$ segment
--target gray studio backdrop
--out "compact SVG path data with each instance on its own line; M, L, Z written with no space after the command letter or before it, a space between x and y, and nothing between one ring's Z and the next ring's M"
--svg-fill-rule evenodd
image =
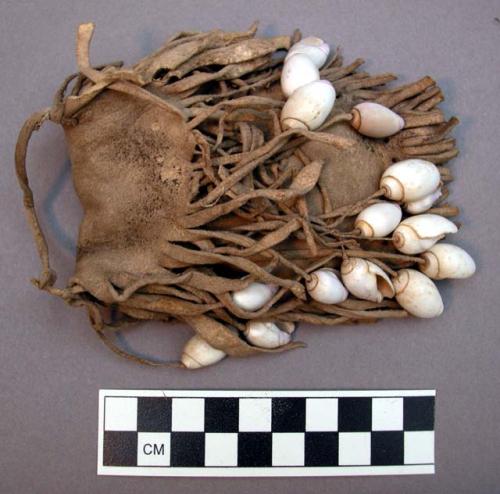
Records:
M0 183L0 315L0 493L156 492L193 493L239 492L436 493L500 492L499 361L499 204L500 24L500 2L496 1L260 1L53 1L0 1L1 178ZM262 35L289 33L296 27L343 47L347 62L361 56L370 72L396 71L406 83L427 74L436 78L448 98L443 106L448 116L458 115L462 123L454 133L462 154L450 164L456 179L452 186L452 199L462 207L462 228L454 240L474 255L480 269L471 280L439 284L447 307L443 316L434 320L385 321L378 324L352 327L301 327L298 334L310 347L282 355L244 360L227 359L218 366L194 373L141 367L113 356L92 334L84 314L31 287L28 279L39 272L38 258L21 207L21 197L12 168L15 137L26 115L49 104L61 79L76 69L74 44L76 24L93 20L97 25L91 56L95 64L123 58L131 63L159 45L170 34L183 29L243 29L259 17ZM96 473L97 401L99 388L230 388L234 389L437 388L436 476L418 477L282 479L97 478ZM71 275L77 225L82 214L70 183L70 169L60 128L48 124L32 141L29 164L34 190L61 284ZM189 333L185 328L155 325L130 331L124 344L151 356L175 357Z

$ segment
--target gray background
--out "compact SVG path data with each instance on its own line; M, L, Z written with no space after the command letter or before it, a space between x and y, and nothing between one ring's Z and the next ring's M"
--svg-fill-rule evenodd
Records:
M0 493L159 492L278 492L397 493L500 492L499 362L498 303L499 188L500 36L500 1L270 1L74 1L10 2L0 2L1 179L0 184L0 310L1 316L0 369ZM473 254L479 265L478 273L471 280L439 283L447 309L441 318L428 321L409 320L354 327L302 327L298 334L310 347L280 356L226 361L197 373L141 367L113 356L92 333L83 314L29 285L29 278L38 274L38 260L21 207L21 197L13 172L13 152L17 131L28 114L49 104L60 81L75 69L74 40L77 23L92 20L98 24L90 57L95 64L123 58L130 63L159 45L170 34L181 29L244 29L255 19L261 19L261 34L290 33L295 26L343 47L347 62L362 55L370 72L399 72L404 83L428 74L436 78L448 98L443 105L448 115L457 114L463 122L455 133L462 153L451 165L455 176L453 198L461 207L463 228L453 240ZM437 388L436 476L417 477L282 479L203 479L96 477L97 398L99 388L244 388L257 389L414 388ZM74 240L81 212L72 190L62 130L51 123L37 134L30 149L30 170L43 224L47 231L55 265L62 284L72 272ZM151 325L127 334L127 343L136 350L162 357L175 357L189 333L185 328Z

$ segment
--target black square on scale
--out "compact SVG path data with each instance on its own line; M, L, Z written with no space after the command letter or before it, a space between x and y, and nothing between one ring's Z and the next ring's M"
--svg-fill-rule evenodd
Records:
M103 466L137 466L137 433L129 431L104 431L103 446Z
M338 407L338 432L367 432L371 431L372 419L372 402L371 398L339 398Z
M434 430L434 416L435 400L433 396L422 396L418 397L404 397L404 431Z
M171 432L171 418L172 402L171 398L161 397L138 397L137 420L137 428L138 432Z
M272 466L272 433L248 432L240 432L238 435L238 467L268 467Z
M272 432L305 432L305 398L272 398Z
M400 465L404 464L404 431L377 431L371 433L371 465Z
M338 433L334 432L305 432L305 466L338 466Z
M205 432L238 432L239 420L239 402L238 398L205 398Z
M205 460L205 432L171 432L171 467L203 467Z

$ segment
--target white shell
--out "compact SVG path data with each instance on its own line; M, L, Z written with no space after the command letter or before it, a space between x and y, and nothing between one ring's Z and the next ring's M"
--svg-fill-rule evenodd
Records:
M309 295L315 300L324 304L337 304L346 300L348 296L348 292L339 279L333 270L326 268L322 268L311 273L311 280L306 283L306 285Z
M358 298L375 302L381 302L384 297L392 298L394 295L394 288L388 276L380 267L373 263L364 259L358 258L350 258L342 262L341 269L342 280L349 292Z
M284 95L288 97L292 95L295 90L313 81L318 81L320 77L318 68L314 64L308 56L300 54L295 54L287 59L283 67L281 78L281 88Z
M431 162L419 159L409 159L394 164L388 167L383 174L380 182L380 186L384 191L384 195L388 198L396 201L411 202L421 199L436 190L441 182L440 173L437 167Z
M425 318L437 317L443 313L443 303L439 292L435 284L426 276L418 271L411 269L404 269L399 271L397 275L393 280L396 293L396 299L401 306L408 312L416 317Z
M248 311L256 311L263 307L273 296L276 293L277 287L270 285L257 282L252 282L249 286L241 290L233 292L232 297L235 304L242 309Z
M352 127L357 130L360 134L370 137L377 138L382 138L391 136L397 133L404 127L405 123L402 117L385 106L372 102L364 102L355 106L351 112L353 116L351 123Z
M418 254L427 250L449 233L455 233L459 230L454 223L440 215L432 214L422 214L409 217L402 221L393 234L392 241L395 247L400 251L406 254Z
M195 335L186 343L181 357L181 361L187 369L195 369L211 365L216 363L223 359L226 355L224 352L209 345L204 339L197 335Z
M442 193L440 187L437 190L430 194L418 200L410 202L405 205L405 210L411 214L417 214L422 213L426 211L431 208L434 203L441 197Z
M285 58L285 62L292 56L296 54L302 54L308 56L310 59L318 69L322 67L326 61L330 51L329 45L320 38L312 36L303 39L293 45L288 52L287 56Z
M312 82L296 90L286 102L281 113L281 122L284 129L289 128L298 128L312 130L319 128L327 118L333 108L336 96L335 89L329 81L321 80Z
M359 213L355 221L354 227L361 231L362 235L369 237L384 237L392 232L397 227L401 220L402 216L402 212L399 205L391 202L381 202L369 206Z
M248 341L252 344L259 347L271 349L282 346L290 342L291 336L287 332L281 331L277 325L271 322L251 321L247 323L244 333Z
M449 278L467 278L471 276L475 273L476 267L474 260L465 250L452 244L444 243L438 243L420 256L427 262L419 266L420 270L429 277L437 280Z

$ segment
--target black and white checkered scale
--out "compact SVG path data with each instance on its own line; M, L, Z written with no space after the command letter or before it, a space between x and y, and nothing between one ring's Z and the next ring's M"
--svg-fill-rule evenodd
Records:
M204 396L172 396L167 390L160 396L103 396L104 403L101 459L103 467L160 467L178 469L200 468L263 469L282 467L306 468L315 467L348 467L414 465L434 465L434 394L399 395L388 396L382 395L366 396L366 392L358 396L338 396L334 393L309 396L297 396L296 392L291 396L272 396L272 392L265 392L260 396L253 392L247 397L243 391L236 397L234 391L227 396L211 396L208 390Z

